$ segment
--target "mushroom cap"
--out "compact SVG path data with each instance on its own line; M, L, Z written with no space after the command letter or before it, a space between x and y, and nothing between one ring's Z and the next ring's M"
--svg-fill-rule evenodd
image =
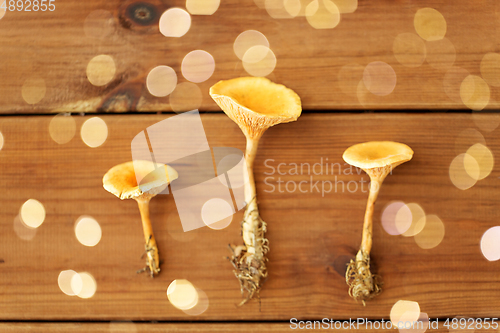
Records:
M372 141L370 142L362 143L351 146L343 153L343 159L349 164L365 170L375 168L389 166L389 165L396 166L412 159L413 151L410 147L404 144L390 141Z
M111 168L103 177L103 187L108 191L121 199L138 198L145 196L151 197L161 192L167 187L169 183L178 178L178 173L170 166L159 163L154 163L150 161L137 160L117 165Z
M268 79L263 77L243 77L233 79L220 81L210 88L210 95L226 114L234 121L238 124L245 134L253 138L258 136L263 133L266 129L277 124L295 121L301 114L302 109L300 97L292 90L283 85L274 83Z

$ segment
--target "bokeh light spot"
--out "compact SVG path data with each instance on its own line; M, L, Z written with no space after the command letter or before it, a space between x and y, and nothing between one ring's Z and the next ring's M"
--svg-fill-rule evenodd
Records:
M363 81L363 79L361 79L358 83L356 92L356 96L360 104L366 108L369 103L368 98L371 94L371 93L366 87Z
M24 83L22 87L22 96L26 103L33 105L41 101L45 97L46 93L46 84L44 79L37 77L32 77L27 79Z
M468 75L462 82L460 88L460 95L463 103L469 108L476 111L479 111L483 109L488 105L490 98L490 89L487 83L483 79L478 76L472 75Z
M335 0L334 2L337 6L341 14L350 13L352 13L356 11L358 6L358 0Z
M33 199L29 199L21 206L20 213L20 217L22 222L27 226L31 228L38 228L44 221L46 216L46 212L44 207L42 203L37 200Z
M189 12L190 14L195 15L211 15L215 13L219 7L220 5L220 0L186 0L186 8Z
M413 33L403 33L396 36L393 45L393 52L398 62L407 67L417 67L421 65L424 61L426 57L426 47L424 41L420 37Z
M480 132L473 128L469 128L462 131L457 137L455 141L455 152L458 154L464 153L473 145L477 143L484 145L486 145L486 141L484 137Z
M108 55L98 55L90 60L90 62L88 63L86 71L88 80L92 85L99 86L103 86L109 83L113 78L116 72L116 66L114 61L112 57Z
M404 202L399 201L395 201L388 204L383 210L381 219L382 225L384 229L388 234L393 235L399 235L404 232L410 227L411 223L411 212Z
M0 149L1 151L4 145L4 137L1 131L0 134Z
M265 0L264 3L265 8L267 12L272 18L277 19L288 19L293 17L287 10L285 7L285 1L283 0Z
M232 221L234 212L233 209L232 204L228 203L226 200L218 198L212 198L206 202L202 207L201 213L203 222L212 229L219 230L227 227Z
M425 212L421 206L416 203L410 203L405 206L410 210L411 214L411 225L407 230L402 233L403 236L408 237L414 236L421 232L425 226L426 222L426 216Z
M425 226L421 232L415 235L414 239L419 247L423 249L431 249L437 247L441 243L444 238L445 232L445 228L444 223L440 220L438 216L434 215L426 215L426 221Z
M250 48L254 46L261 45L269 48L269 43L267 39L263 34L258 31L254 30L248 30L241 33L235 40L233 45L233 49L237 57L242 60L244 55Z
M429 327L429 318L427 313L425 313L421 312L417 321L415 322L409 322L401 323L402 327L404 325L409 328L401 328L399 329L399 333L422 333L426 332Z
M208 297L204 291L198 288L196 288L196 290L198 294L198 301L196 305L190 309L184 310L182 311L185 313L189 315L194 316L200 315L206 311L208 309L209 303Z
M474 157L466 153L464 156L464 168L468 176L472 177L476 182L479 178L480 172L480 168L479 164Z
M414 322L418 320L420 316L420 307L417 302L404 300L400 300L395 303L391 309L390 314L390 319L394 327L399 327L406 322Z
M81 298L86 299L93 297L97 289L97 285L95 279L90 273L86 272L82 272L77 274L73 275L71 282L71 287L77 296Z
M83 280L80 274L78 273L72 275L70 282L71 291L73 292L73 295L70 296L73 296L77 295L82 291L83 287Z
M31 228L24 224L19 215L17 215L14 219L13 227L14 231L19 238L26 241L32 240L35 236L37 232L37 229Z
M167 290L167 296L171 304L175 307L181 310L188 310L193 308L197 305L199 298L198 293L196 289L188 280L182 279L177 279L172 282L169 286Z
M191 18L190 14L186 11L182 9L178 8L170 8L164 12L160 18L159 23L159 29L162 34L167 37L181 37L185 35L189 30L191 26Z
M182 62L181 69L183 76L188 80L195 83L199 83L203 82L207 80L211 77L215 70L215 61L212 55L206 51L200 50L196 50L187 54L184 58Z
M96 38L102 39L114 33L115 31L115 23L113 15L109 11L105 10L95 10L90 13L86 18L84 22L84 32L87 37Z
M395 226L398 233L398 234L402 234L408 230L411 226L412 220L412 213L409 207L406 204L402 207L400 207L395 216Z
M442 39L445 35L447 30L447 24L445 19L442 14L438 11L434 9L430 8L422 8L417 11L414 18L414 26L417 33L421 38L427 41L433 41Z
M188 111L200 108L203 99L201 90L196 84L189 82L183 82L178 84L174 90L170 95L169 103L171 107L174 112L181 112Z
M430 41L426 42L427 55L426 59L430 66L434 68L442 70L446 70L450 69L453 65L456 59L456 50L454 46L449 39L445 38L435 41Z
M384 96L388 95L393 92L396 86L397 81L396 74L394 70L391 66L384 62L376 61L372 62L365 67L363 74L363 83L367 90L373 94L379 96Z
M496 87L500 87L500 54L496 53L488 53L484 55L480 64L480 68L481 74L484 80L490 85Z
M6 10L3 8L1 8L0 11L0 20L3 18L6 13Z
M67 143L75 136L76 130L76 123L74 119L70 113L63 113L57 115L53 117L49 125L49 133L51 137L55 142L59 144L63 144Z
M108 128L104 120L98 117L92 117L84 122L81 128L80 134L83 142L88 146L92 148L98 147L104 144L108 136Z
M444 90L448 97L453 101L457 103L461 103L462 101L460 94L460 89L462 81L470 74L467 70L459 67L451 67L446 73L444 77L443 84Z
M257 45L248 49L245 53L243 57L243 66L247 73L253 76L259 77L263 77L268 75L272 73L276 66L277 60L275 55L272 50L265 46L261 45Z
M340 22L340 13L339 9L336 4L329 0L314 0L305 8L305 14L308 22L313 28L318 29L331 29L336 27Z
M72 270L64 270L66 271L61 271L58 277L58 284L61 291L65 294L69 296L73 296L77 295L81 291L83 284L82 280L78 273Z
M83 245L91 247L98 244L102 236L102 231L100 226L98 222L93 218L89 216L82 216L77 219L75 226L75 234L78 241Z
M494 163L494 158L492 152L484 145L477 143L472 146L468 149L464 158L464 163L466 171L469 175L474 178L473 174L478 176L476 180L481 180L489 176L493 169ZM468 160L472 158L477 164L478 168L477 173L473 168L470 173L468 167Z
M481 239L480 245L481 251L484 257L489 261L496 261L500 259L500 241L499 243L500 235L500 226L496 226L487 230L483 235Z
M158 97L164 97L170 94L175 88L177 84L177 75L171 67L167 66L157 66L150 71L147 77L146 82L147 88L151 95Z
M476 184L477 180L470 176L466 170L465 161L466 154L464 153L455 157L451 163L449 169L449 173L450 179L455 186L461 190L465 190L470 188ZM467 161L469 170L476 169L478 171L479 167L476 160L468 158Z
M299 15L301 11L302 7L301 1L299 0L284 0L284 7L287 12L290 16L295 17Z
M346 94L355 97L357 96L357 91L360 80L362 80L364 69L364 67L356 63L351 63L343 66L340 70L338 74L338 83L341 90Z

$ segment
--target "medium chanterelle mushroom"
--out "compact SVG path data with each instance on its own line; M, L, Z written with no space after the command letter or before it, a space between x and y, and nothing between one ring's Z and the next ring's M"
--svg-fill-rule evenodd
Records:
M412 159L413 153L412 149L406 145L401 143L386 141L380 142L370 142L353 145L346 150L343 155L343 159L349 164L360 168L368 174L371 180L370 185L369 196L364 219L361 247L356 256L356 261L351 260L346 272L346 281L349 286L349 292L350 296L357 300L361 300L365 305L365 300L375 297L381 291L380 284L376 276L372 275L370 271L370 253L372 245L372 218L374 210L374 205L378 195L381 186L386 176L397 166Z
M231 261L235 269L234 273L239 280L242 294L247 291L248 295L240 304L240 306L257 294L257 296L267 274L265 254L269 251L268 241L264 236L266 229L266 224L260 217L256 197L256 192L253 167L259 140L265 131L270 127L278 124L297 120L302 111L300 98L294 91L282 85L274 83L263 77L243 77L219 82L210 88L210 95L226 114L239 125L245 136L247 142L246 146L244 174L248 180L245 184L244 193L247 205L242 224L242 232L245 246L231 247L232 253Z
M138 204L142 221L143 229L146 242L145 251L147 258L146 263L146 267L138 272L142 272L149 269L152 277L160 271L160 264L158 250L149 215L149 202L151 198L160 193L167 187L169 183L178 178L177 172L170 166L148 161L135 160L114 166L103 176L103 185L105 189L121 199L135 199Z

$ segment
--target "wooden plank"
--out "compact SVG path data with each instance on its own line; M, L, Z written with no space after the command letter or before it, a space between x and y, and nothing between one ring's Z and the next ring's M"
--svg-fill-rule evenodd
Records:
M498 224L499 170L495 169L489 177L465 191L455 188L450 181L447 170L457 154L455 144L461 133L475 125L470 116L457 114L305 114L296 122L272 128L263 136L255 168L261 214L269 226L269 277L261 294L261 306L256 300L240 308L234 306L240 299L238 284L226 259L228 243L240 243L239 222L242 212L236 214L230 226L220 231L203 228L183 233L172 195L153 198L151 205L151 216L164 263L161 274L154 280L134 272L142 266L143 238L136 204L130 200L120 201L102 188L102 176L112 166L131 159L130 142L137 134L169 116L155 115L102 116L110 131L106 143L98 148L88 148L77 135L68 143L59 145L50 138L48 127L52 117L1 117L0 125L5 141L0 154L1 211L0 216L0 268L0 320L273 320L337 318L387 318L397 300L415 300L431 318L463 316L476 317L495 317L498 313L500 294L499 265L482 257L479 241L486 230ZM370 140L396 140L410 145L415 151L414 159L398 168L385 182L376 207L372 261L385 282L383 293L365 307L348 297L344 276L345 263L358 249L363 216L367 195L360 189L340 189L324 194L310 189L311 181L335 181L359 185L368 178L342 166L342 173L290 175L292 163L342 163L341 155L349 145ZM418 203L429 214L438 214L445 226L445 238L439 246L428 250L420 249L412 237L390 236L381 227L380 218L383 207L393 200ZM187 279L206 293L209 301L208 310L199 316L190 316L170 304L166 296L167 287L175 279ZM202 119L210 147L244 147L244 139L238 127L223 114L203 114ZM47 213L46 219L31 241L20 240L13 227L21 205L30 198L42 201ZM91 299L81 299L63 294L57 284L59 272L70 269L90 272L96 280L97 292ZM100 223L103 237L96 247L84 247L75 239L74 226L78 216L90 215ZM308 193L277 191L279 176L283 182L308 182ZM500 145L495 131L483 135L494 156L500 155ZM282 163L281 174L265 175ZM88 117L75 117L77 130ZM492 115L482 119L492 122Z
M291 87L301 96L305 109L465 109L460 99L451 100L445 92L445 87L453 90L456 99L463 77L459 76L445 81L446 70L437 69L424 62L420 67L405 67L398 62L393 52L394 39L401 33L415 33L414 18L416 11L425 7L434 8L442 14L447 24L446 38L452 43L456 53L455 65L474 75L481 75L480 62L487 52L497 52L496 42L500 37L500 31L497 27L499 6L496 0L488 0L475 3L465 0L455 0L452 4L439 0L411 2L385 0L375 1L359 1L357 10L351 14L342 14L340 24L334 29L318 30L311 27L304 16L291 19L275 19L251 0L231 0L222 2L219 9L211 16L193 15L191 28L187 34L179 38L168 38L160 34L157 22L144 28L132 23L121 15L133 1L110 0L74 1L57 1L54 12L8 12L0 21L0 31L2 67L0 73L0 111L4 113L35 113L65 111L125 110L172 110L169 97L156 98L149 94L145 86L146 76L152 68L161 65L170 66L176 71L179 83L188 81L181 74L181 64L186 54L194 50L205 50L214 57L216 65L215 73L210 79L198 85L203 97L200 110L219 110L208 94L209 87L219 80L246 75L241 62L233 52L233 42L242 31L257 29L266 36L277 59L277 65L270 78ZM394 69L398 82L393 93L383 97L374 95L361 88L358 95L357 88L364 67L374 61L386 62ZM111 55L116 65L116 74L110 83L94 87L87 78L86 69L90 60L100 54ZM46 90L43 100L30 105L23 99L22 88L25 82L34 78L44 79ZM95 21L94 31L85 34L85 19L96 10L106 10L111 17L110 21ZM185 8L186 1L149 0L157 17L167 8L176 7ZM499 108L500 91L492 86L489 108ZM192 107L193 95L181 95L175 104ZM433 58L442 64L453 57L453 51L444 51ZM341 72L345 65L357 63L361 69Z

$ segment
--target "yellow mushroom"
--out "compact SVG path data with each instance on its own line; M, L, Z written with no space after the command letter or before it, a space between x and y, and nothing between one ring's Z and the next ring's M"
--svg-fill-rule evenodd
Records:
M356 300L361 300L365 305L365 300L371 299L381 292L381 284L377 276L370 273L370 253L372 245L372 220L375 202L382 184L387 175L397 166L412 159L413 153L412 149L406 145L401 143L386 141L380 142L369 142L353 145L346 150L343 155L343 159L349 164L360 168L368 174L371 180L368 200L364 220L361 246L356 256L355 261L351 260L346 272L346 281L349 287L349 294Z
M243 305L255 295L259 296L259 292L267 275L266 263L267 259L265 255L269 250L269 243L265 236L266 224L260 217L257 203L255 181L253 171L253 166L259 141L264 132L270 127L278 124L297 120L302 111L300 98L294 91L282 85L274 83L263 77L244 77L219 82L210 88L210 95L221 108L234 122L238 124L246 138L246 146L244 174L246 181L244 191L245 201L247 205L242 224L242 233L245 246L230 246L232 253L231 261L235 269L234 273L239 280L242 294L246 291L247 295L239 305Z
M114 166L103 176L103 187L108 191L121 199L133 199L137 201L139 207L145 240L146 267L138 272L142 272L149 269L152 278L160 271L160 263L157 244L154 236L149 214L149 203L150 199L160 193L167 187L169 183L178 178L177 172L170 166L158 163L147 161L136 160Z

